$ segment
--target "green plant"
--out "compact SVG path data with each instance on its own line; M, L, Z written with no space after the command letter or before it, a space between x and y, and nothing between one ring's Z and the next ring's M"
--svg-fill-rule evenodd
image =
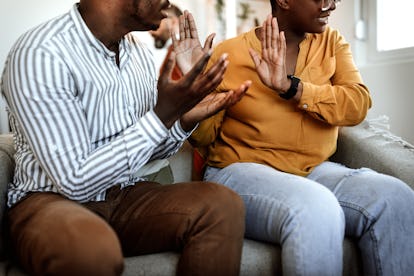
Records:
M253 14L254 12L254 11L251 7L249 3L245 3L241 2L239 4L241 8L241 14L238 15L238 19L239 18L244 21L245 20L249 18L250 14Z
M218 19L221 21L223 21L223 12L225 5L223 0L216 0L215 7Z

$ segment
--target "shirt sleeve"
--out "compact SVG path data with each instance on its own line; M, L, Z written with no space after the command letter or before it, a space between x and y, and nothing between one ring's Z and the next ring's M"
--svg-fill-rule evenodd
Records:
M173 144L185 135L174 129L169 132L152 111L148 112L129 127L108 142L93 149L88 128L88 124L80 102L76 95L77 87L65 63L57 56L52 54L44 48L22 48L16 50L10 57L5 74L3 86L5 94L10 110L17 119L19 130L27 142L27 150L32 152L39 165L59 192L68 198L79 201L86 201L101 192L116 184L128 182L132 173L147 163L157 147L161 144L165 144L169 136L175 137ZM31 168L25 168L29 174Z
M153 154L150 159L151 160L164 159L169 157L175 154L182 146L185 140L190 136L193 131L187 132L182 129L180 121L178 119L174 124L169 131L167 138L164 143L160 145L154 150Z
M309 77L305 77L302 81L303 89L303 93L298 105L299 108L307 112L313 117L329 124L338 126L349 125L355 125L359 123L366 117L368 110L371 106L371 100L369 92L367 88L363 83L360 73L354 63L349 44L337 32L333 32L330 39L332 44L332 54L323 59L322 64L309 69ZM329 54L329 50L324 52ZM310 52L309 55L316 54Z

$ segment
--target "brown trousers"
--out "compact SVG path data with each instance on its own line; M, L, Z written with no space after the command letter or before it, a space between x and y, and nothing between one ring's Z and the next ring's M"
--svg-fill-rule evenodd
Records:
M121 190L116 186L108 190L106 201L80 204L53 193L32 193L8 211L8 218L11 246L17 259L25 270L32 275L120 275L123 270L123 257L167 251L180 251L181 255L177 269L177 275L238 275L239 271L244 231L244 204L237 194L224 186L205 182L198 182L164 185L152 182L141 182Z

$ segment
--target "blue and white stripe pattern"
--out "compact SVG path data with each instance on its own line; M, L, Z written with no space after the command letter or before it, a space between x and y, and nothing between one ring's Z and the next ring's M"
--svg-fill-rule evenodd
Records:
M116 63L116 56L95 38L82 19L76 4L68 13L53 19L29 31L18 40L8 56L2 78L1 88L8 105L10 123L14 133L16 148L16 166L14 182L9 185L8 203L10 207L24 197L28 192L47 191L59 193L70 199L81 202L105 200L105 190L115 185L125 186L134 184L136 180L132 175L149 161L168 157L176 152L190 133L184 132L177 121L170 130L165 127L153 111L157 96L157 75L151 53L131 34L126 35L120 42L119 67Z

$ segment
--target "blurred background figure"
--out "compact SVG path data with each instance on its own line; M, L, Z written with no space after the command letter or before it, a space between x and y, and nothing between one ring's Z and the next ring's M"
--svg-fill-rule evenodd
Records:
M179 7L173 4L166 10L168 13L168 17L163 19L158 29L144 32L135 32L139 38L139 40L146 44L148 48L152 51L157 72L159 73L164 62L167 56L172 49L171 31L174 31L178 36L179 26L179 16L183 14Z
M178 33L179 27L179 21L178 16L182 15L182 11L175 5L171 4L167 10L168 14L168 17L162 20L160 25L158 29L154 31L149 31L154 40L154 46L158 49L167 48L171 45L171 41L170 37L171 31Z

